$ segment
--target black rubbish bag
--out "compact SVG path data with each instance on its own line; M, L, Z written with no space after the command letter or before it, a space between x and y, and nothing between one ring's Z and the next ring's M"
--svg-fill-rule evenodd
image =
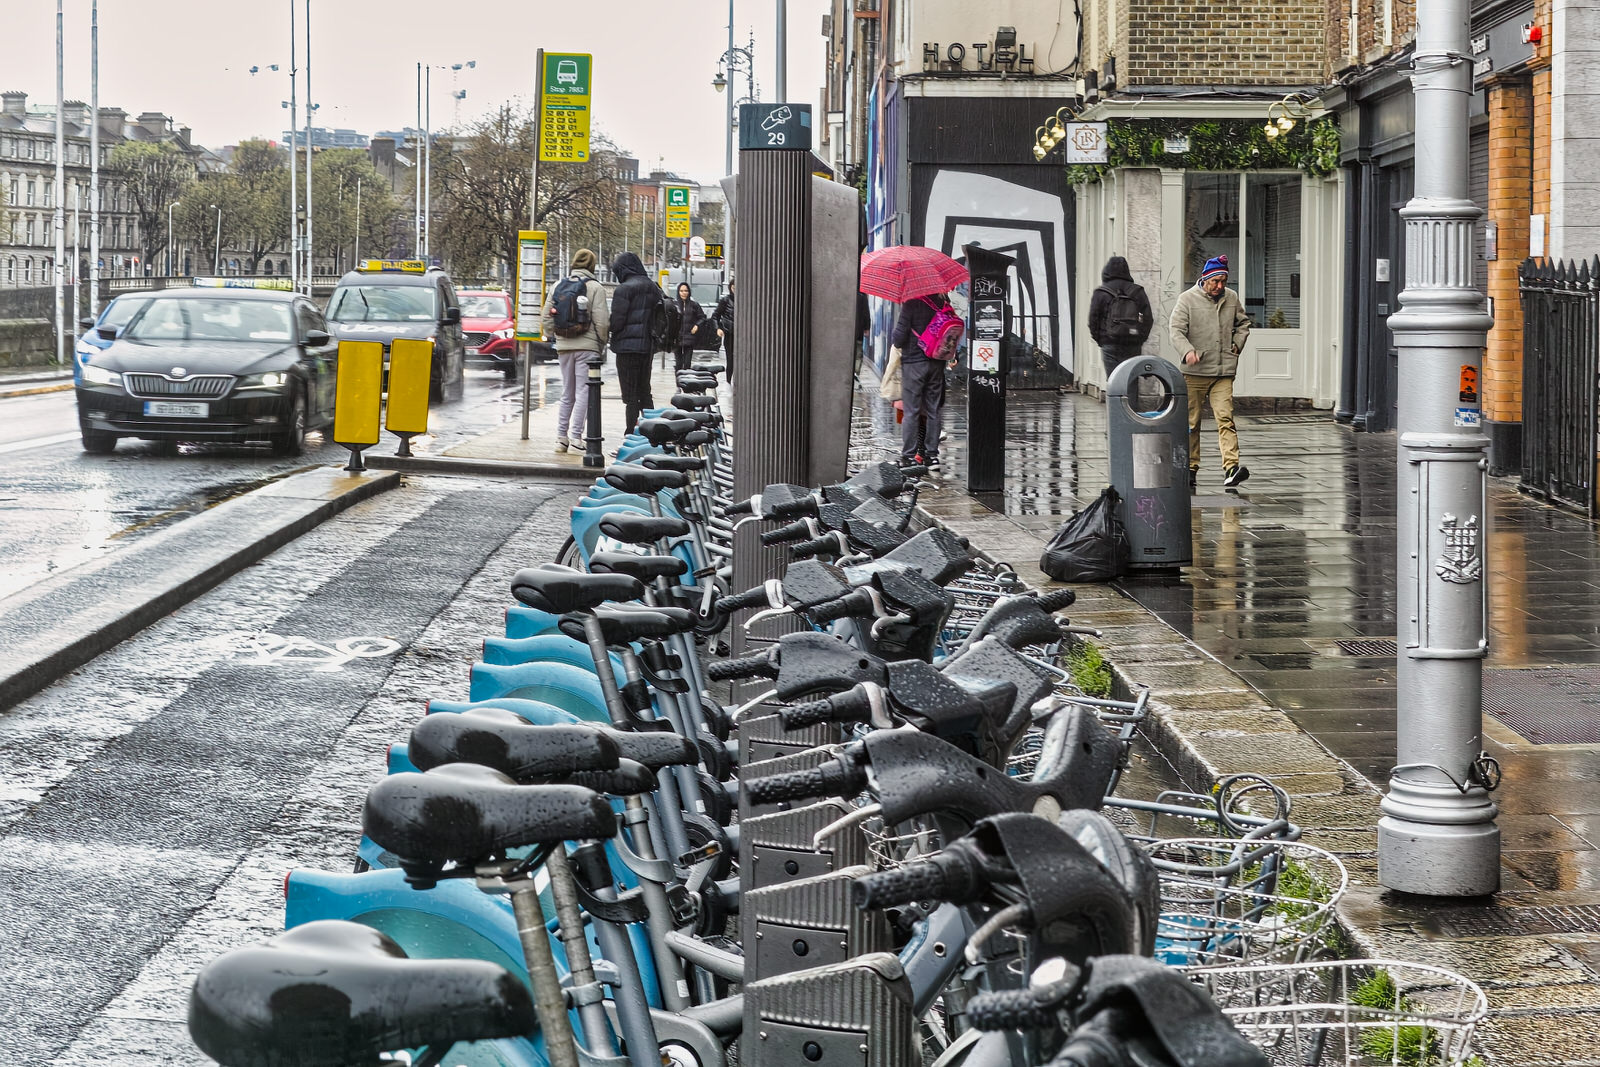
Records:
M1108 486L1094 502L1068 519L1051 539L1040 559L1040 569L1056 581L1080 583L1105 582L1117 577L1124 571L1128 558L1128 545L1125 528L1116 510L1121 498L1113 487Z

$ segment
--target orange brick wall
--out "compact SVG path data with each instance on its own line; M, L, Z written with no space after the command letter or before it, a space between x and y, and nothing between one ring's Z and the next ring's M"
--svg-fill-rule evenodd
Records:
M1533 81L1532 193L1532 213L1548 216L1551 197L1550 181L1551 125L1551 71L1547 68L1534 72ZM1518 255L1526 255L1528 244L1518 250ZM1548 237L1548 223L1546 223L1546 237Z
M1526 80L1490 87L1488 98L1489 126L1489 153L1488 220L1497 226L1497 258L1487 263L1488 293L1495 303L1496 321L1488 336L1483 369L1484 413L1495 422L1521 422L1522 321L1518 285L1518 268L1528 247L1533 155L1530 125L1534 111L1533 90Z

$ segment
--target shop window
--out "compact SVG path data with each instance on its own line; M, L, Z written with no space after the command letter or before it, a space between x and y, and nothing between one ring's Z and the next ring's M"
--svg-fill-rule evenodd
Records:
M1257 328L1290 329L1300 328L1301 174L1294 173L1187 172L1185 178L1184 282L1193 286L1207 260L1218 255L1228 255L1230 270L1229 286L1240 294L1246 311Z
M1215 256L1226 255L1234 271L1239 263L1240 211L1240 175L1236 172L1190 172L1185 173L1185 235L1184 280L1187 285L1195 284L1206 262Z
M1242 292L1246 310L1257 327L1283 329L1300 328L1300 296L1301 179L1298 174L1278 173L1246 176L1246 251Z

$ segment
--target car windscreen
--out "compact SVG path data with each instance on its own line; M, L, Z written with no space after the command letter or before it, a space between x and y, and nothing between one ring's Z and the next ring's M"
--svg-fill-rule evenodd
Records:
M478 319L502 319L511 317L509 301L505 296L463 294L460 298L461 313L463 318Z
M336 322L430 322L438 320L434 307L434 288L430 286L373 286L344 286L335 293L326 318Z
M130 296L122 296L114 299L106 308L98 325L117 327L125 326L137 311L150 301L150 297Z
M126 338L150 342L173 341L290 341L293 335L288 303L228 299L199 299L153 298L131 319L123 334Z

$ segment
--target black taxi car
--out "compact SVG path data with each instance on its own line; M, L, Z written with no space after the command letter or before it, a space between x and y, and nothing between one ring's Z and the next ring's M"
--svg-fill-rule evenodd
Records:
M461 324L463 308L448 274L419 260L367 260L356 270L344 274L328 303L328 319L336 341L377 341L383 344L386 371L391 343L397 339L425 339L434 347L430 373L430 403L457 401L463 396L466 345Z
M111 453L120 437L175 441L266 441L280 454L299 454L308 431L333 424L337 350L321 312L310 299L289 291L286 279L199 278L194 288L156 291L123 326L101 325L97 334L110 345L87 356L75 387L83 449L92 453Z

